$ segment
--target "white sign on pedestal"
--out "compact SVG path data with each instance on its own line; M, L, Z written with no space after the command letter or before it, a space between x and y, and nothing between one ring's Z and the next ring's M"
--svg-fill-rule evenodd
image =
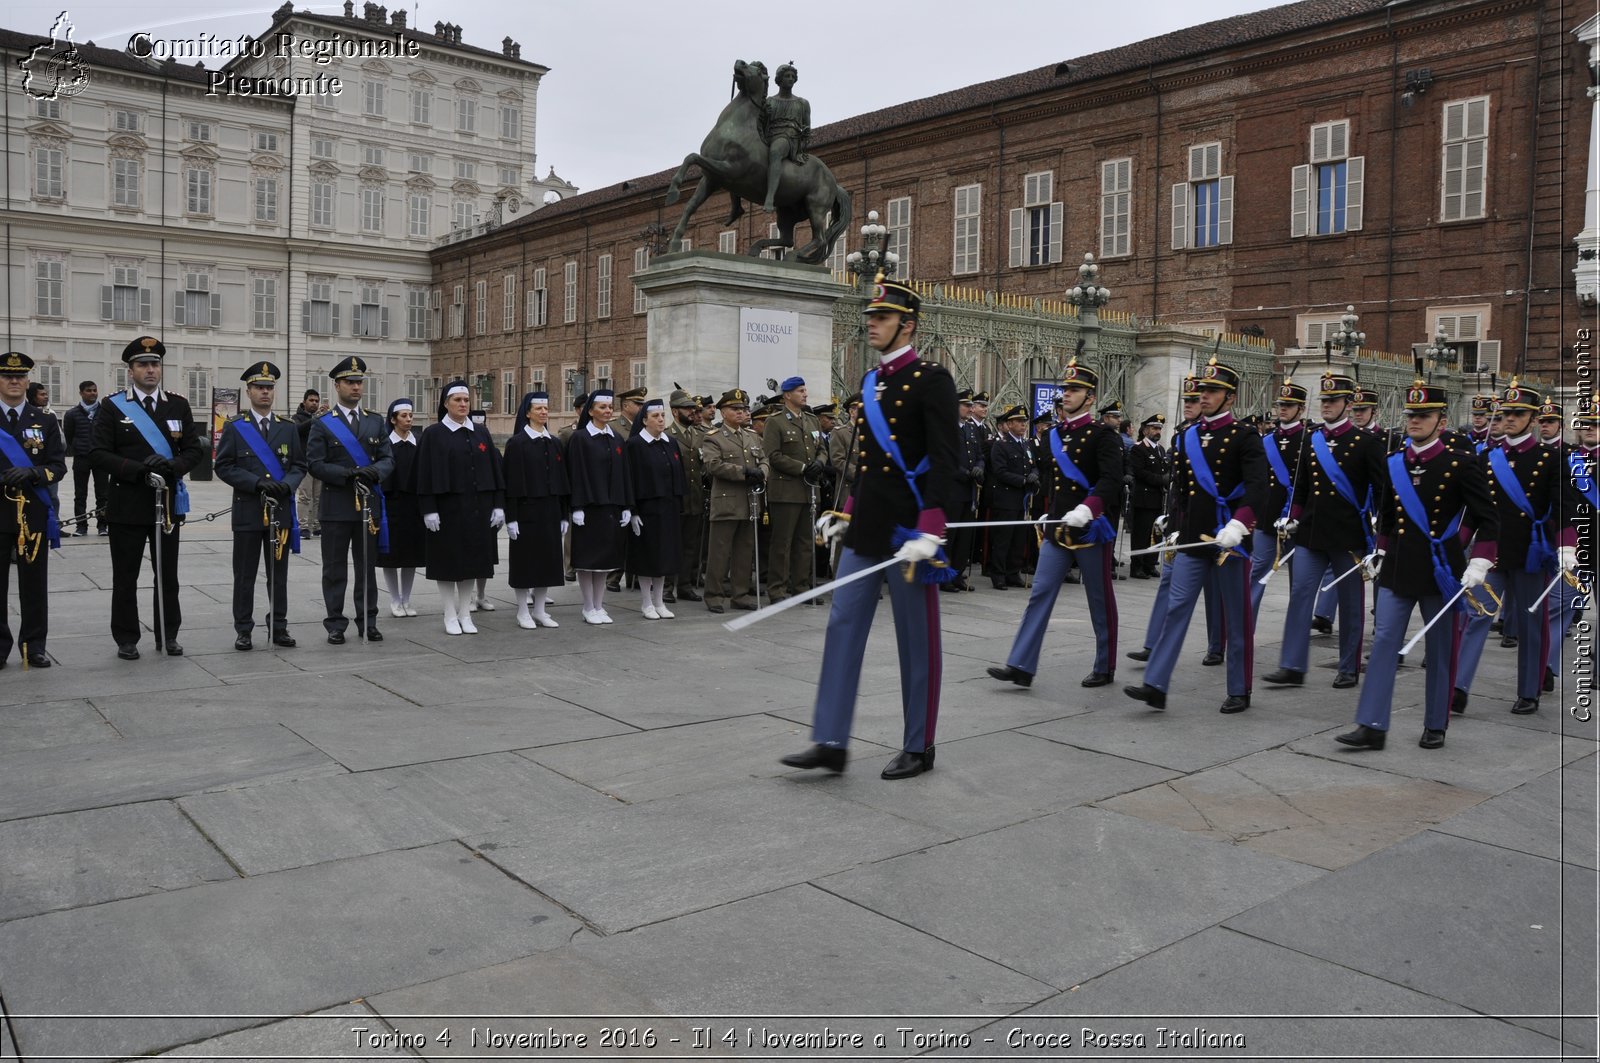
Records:
M739 320L739 386L751 394L753 400L757 394L772 394L774 389L767 384L768 380L781 381L798 373L800 353L800 315L796 312L741 306Z

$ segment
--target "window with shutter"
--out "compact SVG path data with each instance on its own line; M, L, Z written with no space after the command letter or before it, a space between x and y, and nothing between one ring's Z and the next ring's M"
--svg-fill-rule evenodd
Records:
M502 309L502 331L511 332L515 327L517 303L516 296L516 287L517 281L515 273L508 273L503 276Z
M577 314L577 263L569 260L564 266L563 272L564 290L564 323L575 323Z
M1131 254L1131 158L1104 161L1101 165L1101 217L1100 258L1123 256Z
M899 260L897 266L891 269L885 268L885 276L910 276L911 264L912 197L899 197L888 200L886 207L886 224L887 232L885 250L895 253Z
M721 231L718 236L718 249L719 253L731 254L736 253L736 243L737 235L736 231Z
M633 255L633 276L636 277L641 274L648 268L650 260L650 248L636 248ZM636 314L646 313L648 309L648 300L646 292L635 283L633 290L632 311Z
M1443 146L1441 221L1481 219L1486 214L1486 168L1488 125L1488 96L1472 99L1446 102L1443 106Z
M407 340L419 341L428 339L429 292L425 289L412 287L407 289Z
M612 311L612 255L603 254L597 257L596 270L596 317L601 318L610 318Z
M1233 235L1234 177L1221 174L1221 143L1214 142L1190 146L1188 153L1189 182L1172 186L1172 246L1176 249L1187 247L1202 248L1231 244Z
M474 290L475 325L475 334L483 335L487 328L487 281L480 280L475 283Z
M959 275L978 272L980 268L981 224L981 185L974 184L956 188L953 193L953 251L952 272Z
M1024 203L1020 219L1015 212L1012 216L1012 264L1024 266L1048 265L1060 261L1064 223L1064 204L1053 200L1053 170L1024 175Z

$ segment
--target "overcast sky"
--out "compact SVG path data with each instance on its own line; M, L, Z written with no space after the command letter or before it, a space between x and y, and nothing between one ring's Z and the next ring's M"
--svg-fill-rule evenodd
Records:
M728 97L733 60L763 59L770 69L792 60L801 72L795 92L811 101L813 124L819 126L881 107L1020 72L1235 14L1275 6L1266 0L1127 0L1121 3L1071 3L1066 0L917 0L890 5L848 0L807 0L795 3L712 0L672 4L651 0L524 0L520 3L428 0L411 8L410 25L428 28L441 19L462 26L464 43L497 50L504 35L521 42L522 56L551 68L539 91L537 146L539 177L551 167L585 191L673 166L697 147ZM45 34L64 4L76 26L74 41L121 48L131 33L146 29L155 37L257 34L267 29L275 3L231 6L211 0L15 0L7 6L6 29ZM342 0L296 7L335 16L342 11Z

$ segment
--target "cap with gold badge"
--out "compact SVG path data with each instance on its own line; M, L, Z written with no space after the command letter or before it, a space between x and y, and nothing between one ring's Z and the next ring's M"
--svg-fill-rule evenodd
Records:
M328 374L333 380L363 380L368 373L364 360L358 356L352 355L335 364Z
M141 336L130 342L124 349L121 355L122 361L126 364L131 364L137 361L160 361L164 358L166 351L163 343L158 338L147 336Z
M35 363L28 355L17 352L8 352L0 356L0 375L11 376L26 376L33 368Z
M281 372L277 366L267 361L262 361L251 366L242 374L241 380L248 385L274 386L282 376Z

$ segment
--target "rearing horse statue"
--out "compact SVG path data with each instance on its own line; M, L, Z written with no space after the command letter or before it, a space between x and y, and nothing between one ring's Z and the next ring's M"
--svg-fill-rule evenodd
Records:
M688 154L668 187L665 203L675 204L691 167L699 167L701 178L671 238L680 241L694 212L715 192L727 189L732 199L732 210L725 224L730 224L743 215L743 199L761 203L767 193L768 151L761 129L769 76L763 63L739 61L734 64L734 83L738 92L723 109L714 128L705 138L698 153ZM754 256L769 248L794 249L794 229L801 220L809 221L812 239L794 255L798 261L815 264L826 260L835 242L851 222L851 198L825 164L811 154L803 164L785 160L775 201L779 238L754 241L747 252Z

